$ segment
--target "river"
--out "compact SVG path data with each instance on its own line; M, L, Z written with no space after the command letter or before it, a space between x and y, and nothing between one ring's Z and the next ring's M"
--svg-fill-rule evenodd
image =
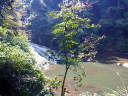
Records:
M128 87L128 69L127 69L119 66L118 67L116 63L110 64L106 64L95 62L81 62L80 64L85 67L86 76L87 77L83 78L82 84L83 82L83 86L80 88L78 88L79 92L84 92L88 91L93 92L100 94L102 94L106 91L109 92L107 91L115 90L118 88L116 87L121 87L123 86ZM46 76L52 77L57 76L58 78L62 78L65 70L65 65L54 64L49 63L49 69L48 69L44 71ZM67 77L67 79L72 86L74 90L76 86L75 85L74 80L73 82L73 77L75 76L74 72L71 70L69 70ZM41 52L41 50L45 50L42 48L46 48L47 47L43 47L38 45L33 45L33 46L36 50L37 48L39 52ZM78 73L80 73L80 70L78 70ZM42 56L46 57L43 55L42 55ZM40 54L42 53L38 53Z
M115 64L108 64L110 65L100 63L90 62L81 62L81 66L82 64L85 68L86 76L87 77L83 78L82 84L83 82L83 87L79 88L80 93L81 92L85 92L88 91L101 94L102 93L104 93L104 91L110 92L111 90L115 90L118 88L116 87L121 87L123 86L128 87L128 69L118 66ZM59 79L64 73L65 69L65 65L57 65L59 66L54 67L56 66L50 68L49 70L45 71L45 74L48 76L52 77L57 76ZM73 71L69 70L67 77L68 81L70 80L70 82L73 86L74 85L73 78L71 78L75 76L75 75ZM78 71L80 74L79 70Z

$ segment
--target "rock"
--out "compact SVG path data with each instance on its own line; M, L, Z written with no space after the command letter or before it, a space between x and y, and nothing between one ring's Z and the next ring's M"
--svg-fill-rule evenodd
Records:
M126 68L128 68L128 63L120 64L122 63L117 63L118 66L122 66Z
M128 63L125 63L121 66L128 68Z
M121 66L121 63L117 63L118 66Z

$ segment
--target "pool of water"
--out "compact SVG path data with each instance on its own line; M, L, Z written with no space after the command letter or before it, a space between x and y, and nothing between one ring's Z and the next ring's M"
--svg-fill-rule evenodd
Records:
M115 90L116 90L118 86L124 86L128 87L128 69L118 66L115 64L104 64L93 62L82 62L80 63L83 67L84 65L84 69L86 73L86 77L84 78L83 79L82 84L83 82L83 86L80 88L78 89L82 92L89 91L99 93L103 93L104 91ZM51 68L49 70L45 71L45 75L52 77L56 76L60 78L60 77L64 77L62 76L64 73L65 69L65 65L61 65L55 64L57 65L51 66ZM70 80L72 85L74 85L73 76L74 78L75 74L72 70L69 70L67 77L67 80ZM80 70L78 70L77 73L80 73Z

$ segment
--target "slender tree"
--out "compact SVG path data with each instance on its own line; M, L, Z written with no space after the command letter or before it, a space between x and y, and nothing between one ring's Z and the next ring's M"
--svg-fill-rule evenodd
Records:
M55 39L58 40L59 46L60 51L62 56L64 60L63 60L64 62L62 63L66 64L65 72L62 85L61 96L64 96L65 92L65 82L68 71L71 67L72 65L78 66L76 67L81 68L79 65L79 63L84 57L89 60L91 60L94 55L96 54L95 47L94 47L96 43L100 38L98 39L93 38L93 33L90 34L92 35L85 37L87 38L79 38L87 33L85 31L86 29L95 28L99 26L100 25L95 26L94 24L90 24L90 21L92 21L88 18L82 18L82 15L79 14L86 10L87 6L79 0L70 0L70 2L62 2L64 3L59 5L59 7L62 9L59 11L52 11L51 10L50 15L52 15L54 20L55 19L61 18L61 22L55 25L53 29L53 32L55 36ZM85 73L83 69L81 69L82 71L82 75L85 76ZM80 83L82 79L80 77L79 81Z

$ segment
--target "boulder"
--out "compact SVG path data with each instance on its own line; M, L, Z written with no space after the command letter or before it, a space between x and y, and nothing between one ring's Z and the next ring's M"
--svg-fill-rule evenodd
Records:
M117 63L118 66L122 66L126 68L128 68L128 63L120 64L122 63Z
M128 68L128 63L125 63L121 66Z
M118 66L121 66L121 63L117 63Z

